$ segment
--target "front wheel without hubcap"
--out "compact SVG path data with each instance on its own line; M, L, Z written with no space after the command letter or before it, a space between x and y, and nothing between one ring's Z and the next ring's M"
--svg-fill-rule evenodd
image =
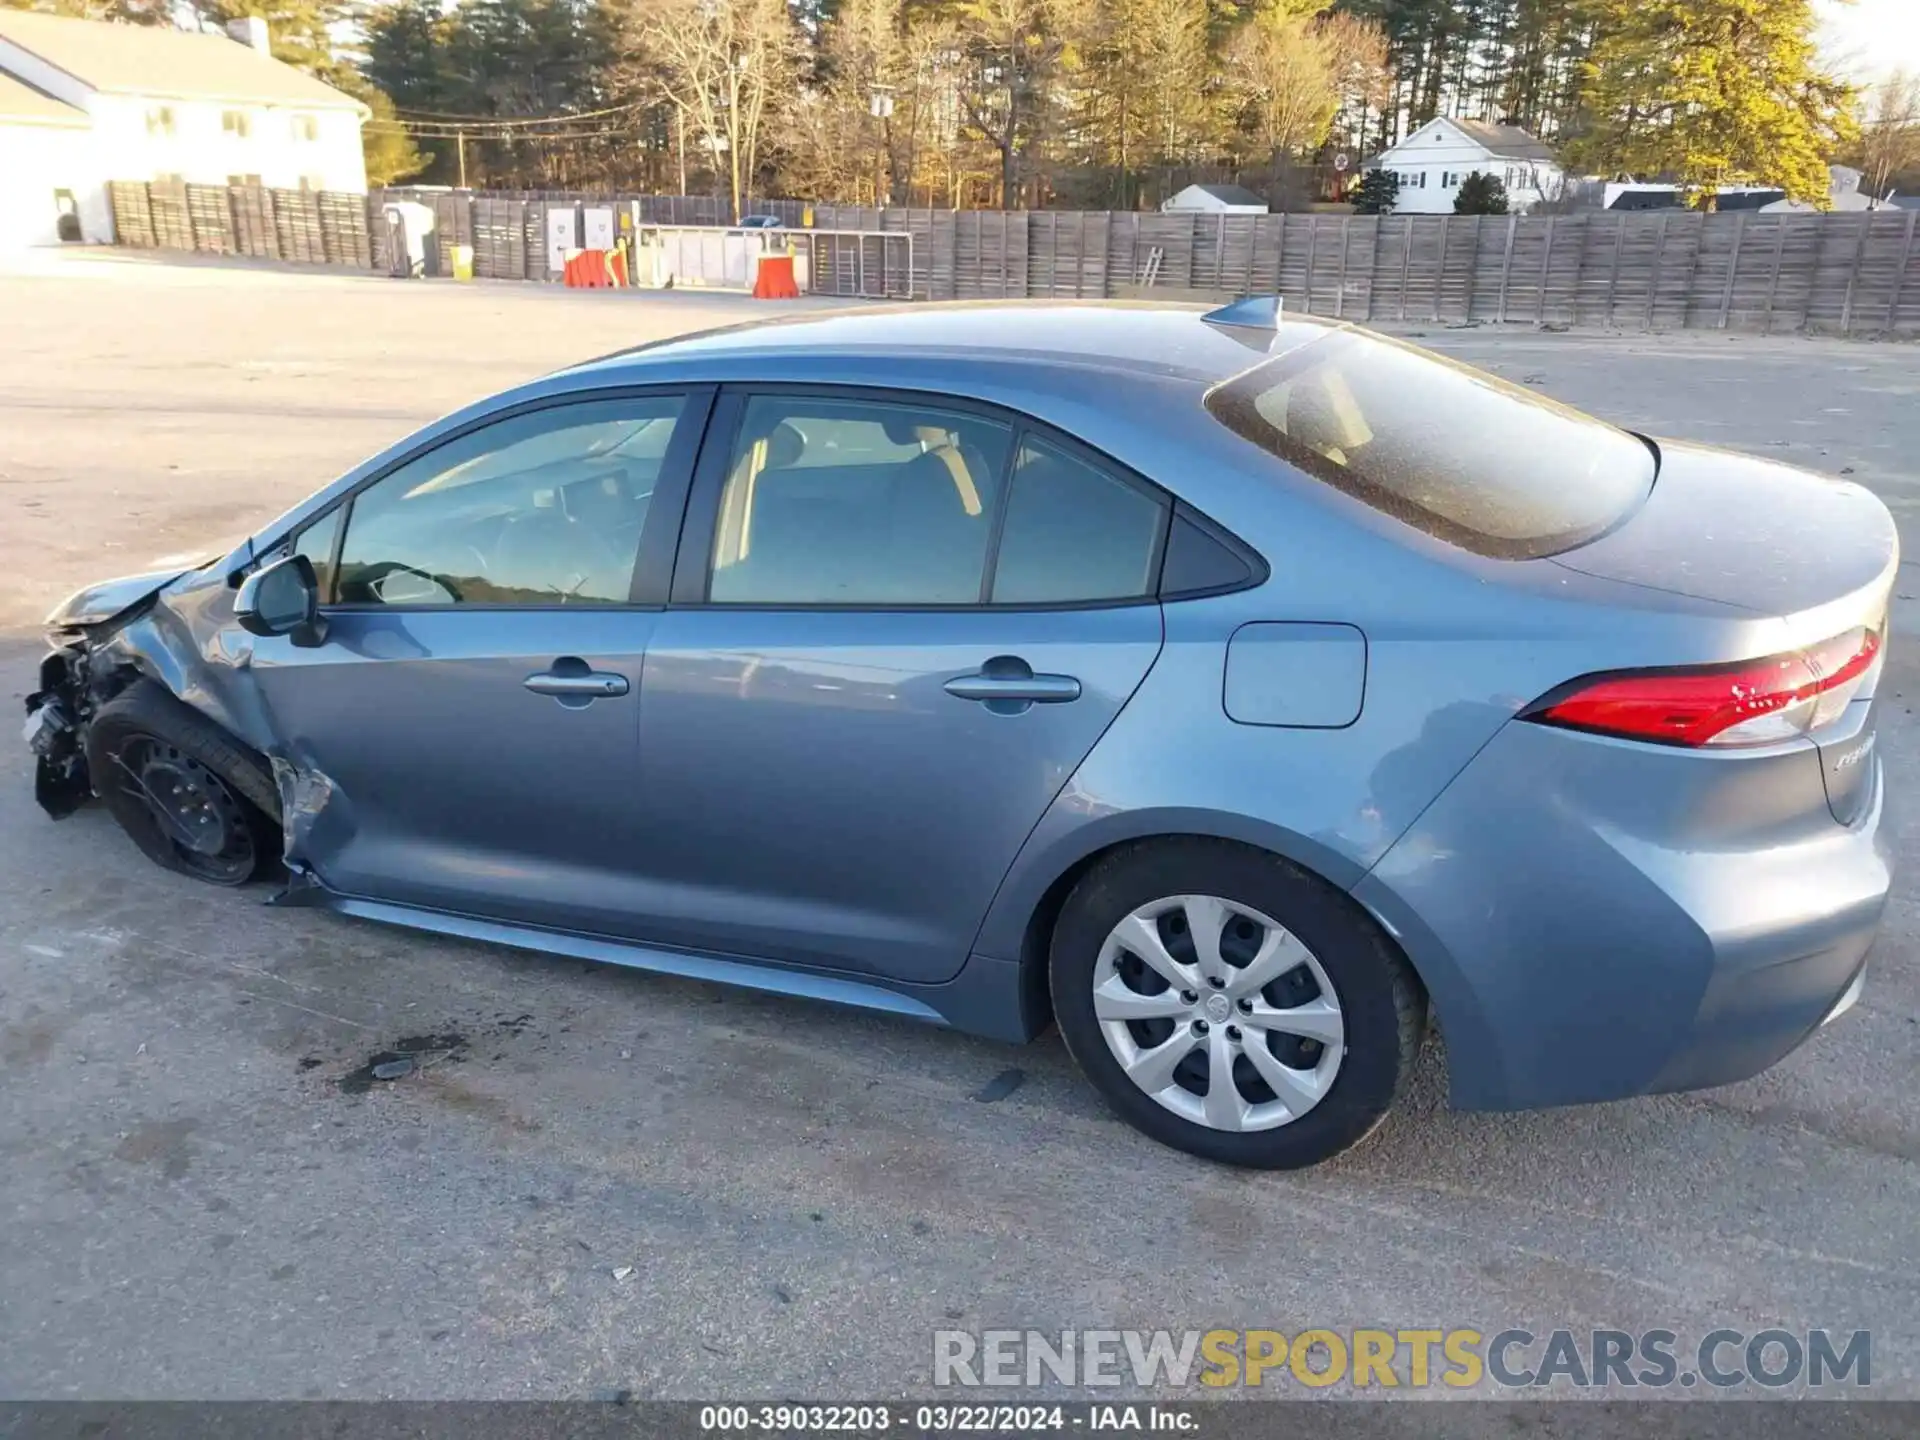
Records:
M1409 967L1367 917L1324 883L1276 858L1217 842L1176 841L1123 850L1094 868L1069 897L1055 930L1051 974L1057 1021L1073 1055L1122 1116L1158 1140L1209 1158L1249 1166L1288 1168L1312 1164L1359 1142L1383 1119L1411 1067L1424 1023L1424 1000Z

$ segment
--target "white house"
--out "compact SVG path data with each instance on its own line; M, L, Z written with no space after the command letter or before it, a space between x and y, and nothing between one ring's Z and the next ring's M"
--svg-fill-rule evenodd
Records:
M1167 213L1195 212L1221 214L1265 214L1270 210L1267 202L1254 192L1235 184L1194 184L1186 187L1162 203L1161 210Z
M175 180L206 184L261 183L274 187L365 192L366 184L360 130L370 111L361 102L270 56L264 21L235 22L236 36L84 20L0 8L0 245L49 243L61 237L60 214L74 212L83 240L112 240L106 185L113 180Z
M1566 179L1550 146L1520 127L1509 124L1443 117L1434 119L1367 162L1367 168L1395 172L1401 182L1393 213L1452 213L1463 180L1474 171L1492 175L1504 183L1511 211L1519 212L1560 196Z

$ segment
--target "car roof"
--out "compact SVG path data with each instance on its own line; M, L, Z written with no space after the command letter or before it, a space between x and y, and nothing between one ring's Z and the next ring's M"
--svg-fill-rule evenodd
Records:
M764 378L787 378L795 360L829 356L856 358L884 355L913 360L1028 366L1039 364L1070 371L1125 370L1185 386L1209 386L1329 332L1335 322L1288 315L1274 330L1207 323L1208 307L1134 302L988 301L884 306L804 314L712 330L621 351L561 373L607 380L608 373L718 360L737 373L748 360L765 361Z

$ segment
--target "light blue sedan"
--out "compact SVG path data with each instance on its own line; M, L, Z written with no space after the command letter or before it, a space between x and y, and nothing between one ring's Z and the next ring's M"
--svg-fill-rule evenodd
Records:
M285 866L279 899L446 933L890 1011L1016 1042L1056 1024L1087 1075L1124 1118L1164 1143L1235 1165L1302 1167L1353 1146L1387 1115L1434 1018L1446 1036L1455 1104L1518 1109L1735 1081L1777 1061L1855 999L1890 882L1872 723L1898 546L1888 511L1865 490L1751 458L1633 435L1403 343L1251 302L1222 312L1127 306L915 306L732 329L619 354L538 380L443 419L349 473L202 569L105 582L61 605L28 722L42 805L58 816L98 794L148 856L188 875L232 885Z

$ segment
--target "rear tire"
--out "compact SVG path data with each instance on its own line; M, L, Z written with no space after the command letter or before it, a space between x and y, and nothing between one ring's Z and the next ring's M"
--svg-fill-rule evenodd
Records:
M1362 1142L1378 1127L1406 1084L1425 1033L1427 1002L1417 977L1379 926L1340 891L1283 859L1228 842L1194 838L1140 843L1121 849L1094 865L1068 896L1053 932L1049 971L1055 1017L1070 1054L1118 1114L1155 1140L1209 1160L1252 1168L1291 1169L1315 1165Z
M86 734L89 779L120 825L146 856L165 867L218 886L239 886L271 867L279 851L278 794L269 765L212 721L184 704L154 681L138 680L98 710Z

